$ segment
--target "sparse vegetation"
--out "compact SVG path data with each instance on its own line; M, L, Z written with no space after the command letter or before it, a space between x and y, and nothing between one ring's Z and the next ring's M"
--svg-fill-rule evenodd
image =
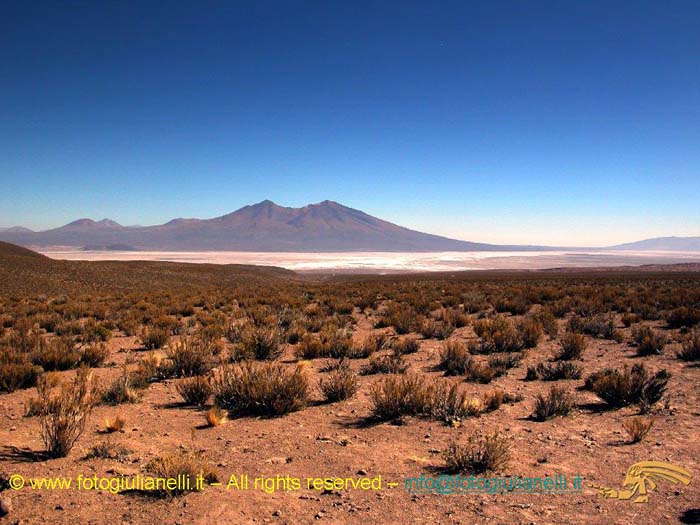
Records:
M560 416L567 416L570 412L574 405L573 399L570 393L564 388L556 386L552 386L547 395L538 394L536 398L533 418L538 421L545 421L552 418Z
M279 364L264 362L246 362L239 364L226 366L219 369L212 379L212 388L216 405L236 415L252 415L277 416L303 409L307 403L308 393L308 381L302 369L298 367L292 371Z
M324 397L327 402L333 402L345 400L351 398L356 392L358 388L358 383L356 375L348 366L340 366L319 380L319 387Z
M443 453L447 470L451 472L458 472L470 474L482 474L490 471L496 472L506 467L510 459L510 441L497 432L483 436L472 433L465 444L452 443Z
M641 417L634 417L623 421L623 427L630 439L631 443L637 443L642 441L650 431L653 425L653 420Z
M51 384L42 377L38 381L37 386L41 423L41 436L49 456L56 458L67 456L83 432L89 415L95 402L96 383L89 369L83 367L77 371L74 381L67 383L63 383L56 389L52 388Z

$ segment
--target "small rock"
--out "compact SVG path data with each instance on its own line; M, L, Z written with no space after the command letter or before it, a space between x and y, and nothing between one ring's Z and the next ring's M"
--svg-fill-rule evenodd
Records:
M9 514L12 510L12 503L10 499L8 498L0 498L0 516L5 516Z
M361 469L357 471L357 475L364 476L368 475L367 474L367 471L365 469Z
M272 516L279 517L283 514L282 513L281 510L275 510L272 514Z

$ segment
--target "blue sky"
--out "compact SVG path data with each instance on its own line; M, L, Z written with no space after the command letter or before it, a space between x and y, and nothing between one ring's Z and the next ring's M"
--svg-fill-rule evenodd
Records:
M267 198L292 207L330 199L412 228L474 241L579 245L599 245L664 235L700 235L700 3L694 1L636 2L406 2L5 2L0 9L0 226L24 225L41 230L81 217L111 218L123 224L156 224L178 216L211 218Z

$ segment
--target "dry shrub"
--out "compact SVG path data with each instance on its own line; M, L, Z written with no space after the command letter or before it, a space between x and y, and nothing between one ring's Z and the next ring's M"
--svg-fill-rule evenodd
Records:
M556 357L559 360L577 360L582 358L586 345L586 340L584 335L574 332L567 332L559 339L560 351Z
M408 369L408 364L404 362L403 357L391 354L393 355L381 355L383 356L374 355L370 358L369 362L361 371L362 375L387 374L404 374Z
M664 348L667 343L667 339L666 335L647 326L643 326L633 331L633 336L634 340L637 345L637 355L641 356L658 355L662 354Z
M150 350L163 348L170 341L170 331L169 329L156 326L150 326L152 327L142 329L141 338L143 344L146 349Z
M546 381L554 381L566 379L579 379L582 374L582 368L576 364L566 361L551 363L540 363L533 367L528 367L527 374L525 380L530 381L539 379Z
M172 361L174 375L178 377L187 377L205 375L211 369L213 356L210 347L200 338L184 338L168 350L167 356Z
M414 375L392 375L373 384L370 390L370 398L373 405L372 410L373 416L381 420L392 420L408 415L420 415L430 411L432 403L431 394L424 379Z
M35 365L30 362L28 354L15 350L0 348L0 391L8 392L12 392L18 389L33 387L44 370L39 366Z
M324 346L319 337L310 333L306 333L302 337L295 350L295 354L297 358L309 360L310 359L314 359L322 357L327 357Z
M564 388L556 386L552 386L546 396L539 394L536 398L535 406L533 415L533 419L540 421L544 421L555 417L568 415L573 407L574 403L572 395Z
M535 348L543 337L543 328L541 323L536 318L528 317L517 324L516 327L522 348L525 349Z
M700 322L700 309L696 308L691 308L683 306L672 310L666 317L669 328L692 328L697 326Z
M210 396L212 391L209 379L203 376L195 376L180 380L176 386L177 391L187 405L202 406L206 404Z
M276 416L303 409L306 405L308 397L308 380L303 370L298 367L291 371L282 365L268 362L245 362L240 364L226 366L219 369L212 380L212 388L215 398L215 404L237 415L253 415Z
M164 489L158 493L162 496L178 496L188 492L197 491L197 478L202 479L208 483L217 482L218 478L207 459L202 453L184 450L177 453L169 454L155 458L146 465L146 470L158 478L187 480L183 483L178 483L179 487L172 489Z
M613 369L605 369L592 375L587 378L585 387L591 390L599 397L609 405L615 408L631 405L638 405L642 411L647 411L663 397L670 374L664 369L651 376L643 364L636 364L630 370L627 366L621 371Z
M37 385L38 397L40 406L41 430L41 436L50 457L64 457L68 454L84 431L87 419L92 410L95 399L97 384L88 368L79 368L72 383L63 383L56 393L49 383L40 377Z
M513 321L503 316L499 315L491 319L480 319L474 323L474 328L475 332L481 339L480 348L476 349L479 353L508 352L519 351L523 349L524 345L521 334Z
M470 397L464 391L460 391L457 384L449 385L442 383L432 383L434 384L427 386L430 398L430 412L433 417L449 424L454 425L467 417L474 417L480 415L483 410L483 406L480 399Z
M416 339L404 337L395 339L391 342L391 348L394 354L398 356L416 353L418 352L420 347L418 342Z
M361 342L353 345L347 357L354 359L368 358L376 352L380 351L383 347L387 338L385 334L370 334L364 338Z
M429 318L424 318L421 323L419 332L427 339L436 338L434 339L442 340L447 339L454 331L454 326L446 321L440 321Z
M359 386L356 375L348 366L340 366L330 372L324 377L319 380L319 388L327 402L333 402L345 400L351 398L357 391Z
M229 340L234 339L234 350L235 360L274 360L280 357L284 351L282 332L278 326L272 326L266 325L256 326L248 324L244 324L240 326L238 334L234 337L232 333L228 333Z
M543 329L545 333L553 339L557 337L558 333L558 325L557 318L550 308L544 308L532 316L539 322Z
M653 420L640 417L634 417L623 421L623 427L630 439L631 443L636 443L641 442L651 429L653 425Z
M494 411L500 408L504 401L508 399L504 391L500 390L495 390L485 394L484 393L482 403L484 412L489 412Z
M440 361L438 365L439 369L444 371L446 376L461 375L465 375L472 360L469 354L467 347L462 343L458 341L448 341L443 346L440 356Z
M205 416L208 426L213 427L217 427L223 424L227 421L227 411L217 406L213 406L207 411Z
M510 457L510 441L505 437L501 436L497 431L493 433L483 436L476 434L471 434L465 444L451 443L443 453L447 470L451 472L459 472L471 474L480 474L491 471L499 471L508 464Z
M69 370L76 367L80 361L81 355L73 346L73 341L68 337L57 337L49 339L40 338L36 347L31 353L31 359L33 364L41 367L45 371L62 371Z
M84 459L106 459L115 460L121 462L125 462L128 458L130 452L127 448L108 439L90 448Z
M80 355L80 362L88 367L94 368L102 366L109 356L109 351L104 343L93 343L82 348Z
M700 361L700 331L693 331L682 340L682 349L678 352L677 357L682 360L687 361Z
M136 374L132 373L125 367L122 372L110 385L102 394L101 398L103 403L114 405L125 403L136 403L141 397L141 391L142 385L139 378Z
M121 415L117 414L114 418L106 418L104 422L104 431L107 433L111 433L121 431L124 427L127 421Z

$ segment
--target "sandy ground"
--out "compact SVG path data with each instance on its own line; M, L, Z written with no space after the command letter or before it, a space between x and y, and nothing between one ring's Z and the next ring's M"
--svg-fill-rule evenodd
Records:
M96 407L85 432L67 459L44 460L36 456L42 449L38 419L23 417L26 402L35 392L34 388L0 396L0 470L4 475L19 474L26 478L48 476L109 476L138 474L152 457L184 447L205 452L225 485L230 475L318 477L381 477L399 486L375 491L279 490L269 494L259 490L236 491L220 486L173 499L157 499L140 495L114 495L104 491L6 490L0 496L12 498L13 512L0 523L174 523L178 524L243 523L439 523L590 524L677 523L681 513L700 507L700 443L697 439L700 413L700 370L674 358L677 345L670 345L662 356L637 358L629 345L591 339L582 362L585 376L604 367L643 362L653 370L665 368L672 372L668 406L654 414L655 426L641 444L626 444L621 422L636 412L631 408L607 412L592 393L575 391L578 408L571 416L543 422L530 421L535 394L548 390L552 383L523 381L527 366L549 358L557 344L546 339L520 365L489 385L463 384L475 396L498 388L524 396L522 401L470 420L455 428L433 420L410 418L402 425L370 423L369 386L383 376L361 376L361 389L353 400L323 405L316 390L309 408L280 418L240 418L215 428L203 428L204 410L182 407L173 381L152 384L138 404ZM445 465L439 451L477 429L483 431L497 430L510 439L512 459L501 474L537 477L560 474L583 477L583 492L570 494L491 494L412 495L403 488L405 477L434 476ZM630 464L647 459L684 465L695 476L689 487L660 482L647 504L599 498L592 484L619 488ZM124 431L109 437L131 451L124 462L103 459L84 460L85 451L108 438L100 432L105 418L120 413L128 420ZM117 376L127 355L144 355L134 337L114 337L110 342L112 366L97 371L104 381ZM433 376L442 342L424 339L418 353L407 356L412 371ZM326 360L314 360L307 371L314 385ZM452 338L474 337L471 328L458 329ZM358 336L369 331L369 320L360 318ZM574 389L584 380L558 381ZM351 365L358 370L367 360L356 360ZM290 350L284 358L293 367Z

